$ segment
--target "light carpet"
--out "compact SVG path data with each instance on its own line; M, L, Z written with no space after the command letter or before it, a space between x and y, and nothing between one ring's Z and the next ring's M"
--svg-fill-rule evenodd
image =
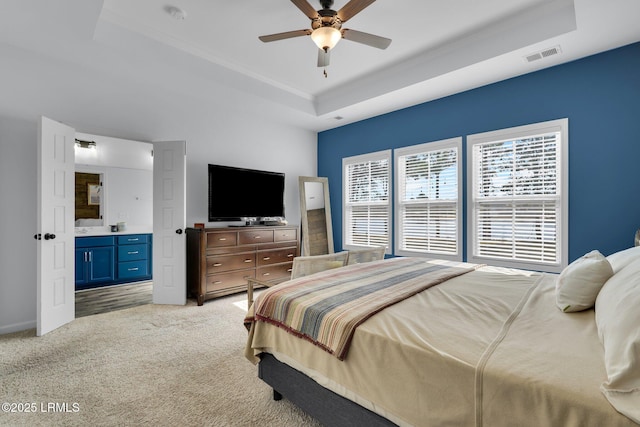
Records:
M317 422L305 414L287 400L273 401L270 387L257 378L257 368L242 356L247 334L242 322L246 311L246 295L241 294L210 301L199 307L191 300L187 306L145 305L113 312L82 317L42 337L35 337L35 329L0 336L0 402L4 404L0 416L0 425L21 426L134 426L143 425L166 426L320 426ZM5 402L16 404L9 409L34 412L7 413Z

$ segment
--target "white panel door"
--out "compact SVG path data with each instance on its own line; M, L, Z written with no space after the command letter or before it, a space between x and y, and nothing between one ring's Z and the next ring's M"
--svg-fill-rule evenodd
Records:
M186 236L184 232L186 217L186 141L171 141L169 142L153 142L154 161L153 168L153 300L154 304L171 304L182 305L186 304Z
M37 242L37 335L41 336L73 320L75 316L75 276L74 262L75 233L74 224L75 194L75 162L74 151L75 129L45 117L40 117L38 136L37 232L36 236Z

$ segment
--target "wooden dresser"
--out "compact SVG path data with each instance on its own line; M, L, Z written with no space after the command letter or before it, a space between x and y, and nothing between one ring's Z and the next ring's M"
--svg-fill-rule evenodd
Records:
M247 278L254 278L271 282L287 280L290 276L293 258L300 254L299 231L298 226L252 226L246 227L212 228L187 228L187 283L189 295L197 299L198 305L202 305L205 300L247 290Z

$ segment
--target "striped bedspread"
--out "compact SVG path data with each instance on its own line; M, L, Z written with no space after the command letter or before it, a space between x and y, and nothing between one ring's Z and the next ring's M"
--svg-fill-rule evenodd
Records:
M387 307L446 280L476 269L477 265L430 260L418 258L393 258L385 260L353 265L331 270L300 278L269 288L256 300L253 316L248 316L244 323L249 324L254 321L271 323L313 343L341 360L345 360L355 328L371 316Z

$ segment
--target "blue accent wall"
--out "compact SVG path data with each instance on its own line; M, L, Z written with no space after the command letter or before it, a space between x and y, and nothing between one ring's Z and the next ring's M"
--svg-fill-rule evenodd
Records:
M332 218L336 251L342 249L342 158L354 155L402 147L459 136L463 137L463 170L466 170L466 135L563 118L569 118L569 262L596 248L606 255L633 245L633 234L640 226L640 42L627 46L547 69L535 72L319 133L318 138L318 176L328 177L331 195ZM466 195L466 172L462 188ZM466 237L463 252L466 260Z

